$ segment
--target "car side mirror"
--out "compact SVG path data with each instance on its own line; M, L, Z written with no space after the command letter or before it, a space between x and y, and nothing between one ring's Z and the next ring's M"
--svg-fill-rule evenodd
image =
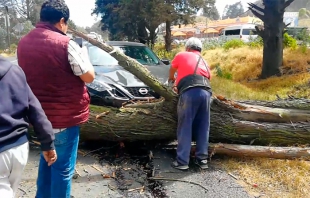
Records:
M167 59L162 59L161 61L166 65L170 65L170 61Z

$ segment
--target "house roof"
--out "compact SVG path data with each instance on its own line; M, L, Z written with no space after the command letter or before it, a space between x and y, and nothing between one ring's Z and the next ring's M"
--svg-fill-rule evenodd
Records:
M193 24L181 25L172 26L172 32L180 31L184 33L191 32L196 32L197 28L198 29L201 31L205 32L207 28L212 28L214 32L215 33L219 31L219 30L227 26L234 25L250 23L259 23L262 21L261 20L255 17L247 16L245 17L241 17L230 19L228 17L228 19L213 21L209 21L208 23L204 23L202 22Z

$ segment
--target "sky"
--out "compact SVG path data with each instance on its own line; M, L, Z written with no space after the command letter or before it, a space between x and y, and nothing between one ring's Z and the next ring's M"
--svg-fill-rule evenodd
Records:
M79 26L85 27L90 26L100 19L95 16L91 16L92 11L94 8L95 4L95 0L65 0L70 10L70 18ZM219 12L221 16L225 7L228 2L227 0L216 0L216 6L219 11ZM256 1L254 0L241 0L243 4L245 10L247 10L247 3ZM240 1L240 0L229 0L229 4L232 4L237 2Z
M230 5L235 3L241 1L243 5L245 11L248 10L248 3L257 1L255 0L229 0L229 3L228 2L227 0L216 0L216 4L215 4L220 14L220 17L223 13L224 9L227 4L230 4Z

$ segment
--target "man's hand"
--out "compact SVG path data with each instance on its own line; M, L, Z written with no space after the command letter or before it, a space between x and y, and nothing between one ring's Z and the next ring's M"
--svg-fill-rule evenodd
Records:
M43 151L43 156L46 161L48 164L48 166L51 166L57 159L57 155L55 150L51 150L47 151Z
M178 90L176 86L173 86L173 91L176 93L178 93Z
M175 78L173 77L171 78L170 79L169 77L168 82L173 84L175 82Z

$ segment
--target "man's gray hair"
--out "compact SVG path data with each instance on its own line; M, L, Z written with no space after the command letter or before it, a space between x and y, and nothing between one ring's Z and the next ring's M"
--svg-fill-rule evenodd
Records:
M185 45L185 48L188 49L200 51L202 51L202 44L201 40L195 37L192 37L188 39Z

